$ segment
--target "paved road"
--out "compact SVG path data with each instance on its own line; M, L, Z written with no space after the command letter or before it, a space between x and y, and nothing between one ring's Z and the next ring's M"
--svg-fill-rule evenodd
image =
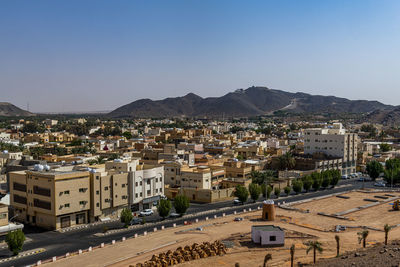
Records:
M39 233L28 233L27 235L32 241L24 245L24 251L27 251L38 248L46 248L45 252L38 254L25 257L0 264L0 266L24 266L35 263L39 260L47 259L56 256L65 255L65 253L76 251L80 249L86 249L90 246L94 247L103 243L109 243L113 240L120 240L124 237L128 236L132 236L136 233L140 235L145 231L151 232L155 226L151 225L144 225L137 228L102 236L93 236L101 231L106 224L110 229L117 228L121 228L122 224L118 222L110 222L110 223L94 226L89 228L85 228L64 233L60 233L55 231L50 231ZM211 211L211 214L195 216L192 220L196 218L203 219L207 216L211 218L215 215L222 216L222 213L231 214L235 211L242 211L244 207L240 205L235 207L232 201L208 204L192 204L188 211L189 214L195 214L206 211ZM305 199L362 188L362 182L358 182L353 180L340 181L339 185L349 185L332 189L293 195L283 199L279 199L274 202L279 203L283 201L288 203ZM172 227L173 223L180 224L189 219L179 218L178 219L166 220L161 223L166 227ZM0 259L11 256L7 249L0 249ZM250 207L254 209L261 205L261 199L259 202L246 204L246 208ZM230 211L218 211L219 208L231 207ZM372 182L366 182L364 187L373 187ZM156 220L155 215L151 219ZM150 217L145 220L149 222Z

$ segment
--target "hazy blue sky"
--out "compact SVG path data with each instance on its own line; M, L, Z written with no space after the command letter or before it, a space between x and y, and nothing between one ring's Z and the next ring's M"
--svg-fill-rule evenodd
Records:
M161 99L168 96L178 96L193 92L201 96L219 96L236 89L256 85L296 92L301 91L315 94L334 95L355 99L374 99L390 104L400 104L400 1L374 0L291 1L279 0L274 1L172 0L152 1L48 0L33 1L1 0L0 8L0 101L9 101L25 109L29 100L31 111L86 111L109 110L141 98Z

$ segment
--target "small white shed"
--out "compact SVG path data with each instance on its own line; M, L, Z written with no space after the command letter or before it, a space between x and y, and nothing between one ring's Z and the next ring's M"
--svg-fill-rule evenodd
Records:
M255 243L267 246L284 246L284 230L282 230L279 226L269 225L254 225L256 226L252 226L252 241Z

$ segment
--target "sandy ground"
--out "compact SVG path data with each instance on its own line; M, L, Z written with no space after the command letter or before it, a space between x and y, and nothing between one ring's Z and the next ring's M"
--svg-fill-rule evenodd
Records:
M228 240L233 246L226 255L206 258L180 264L180 266L233 266L237 262L242 266L262 266L265 254L272 253L272 259L267 266L290 266L290 257L289 248L292 244L296 244L295 262L310 263L312 259L312 253L306 255L306 248L303 244L306 240L316 239L322 243L324 250L317 258L328 258L336 256L336 243L334 238L336 234L340 236L342 252L351 251L360 247L357 237L358 228L349 228L345 231L338 233L332 231L335 225L362 226L368 226L382 229L385 223L392 225L400 223L400 212L390 211L391 206L386 203L350 214L354 221L348 221L317 215L316 212L321 211L328 212L325 208L329 206L329 212L337 212L370 203L361 199L368 198L373 198L373 194L354 192L346 194L351 199L345 199L334 197L301 204L303 208L314 210L310 213L303 213L276 208L277 218L274 222L260 221L261 211L257 211L236 216L245 217L242 222L233 222L234 216L229 216L208 221L203 221L192 225L150 233L149 236L130 239L120 243L77 256L57 261L47 265L62 266L111 266L116 267L133 265L150 259L152 255L176 249L178 247L206 241L223 240ZM285 229L285 246L278 248L266 248L252 244L250 237L251 225L273 224ZM368 247L384 240L384 232L371 230L368 239ZM393 229L390 233L389 239L400 239L400 227ZM193 230L199 226L203 226L203 231Z

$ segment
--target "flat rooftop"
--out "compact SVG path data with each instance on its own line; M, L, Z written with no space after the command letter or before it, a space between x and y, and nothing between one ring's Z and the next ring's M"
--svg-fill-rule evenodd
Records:
M263 231L283 231L279 226L269 225L253 225L252 228L255 229Z

